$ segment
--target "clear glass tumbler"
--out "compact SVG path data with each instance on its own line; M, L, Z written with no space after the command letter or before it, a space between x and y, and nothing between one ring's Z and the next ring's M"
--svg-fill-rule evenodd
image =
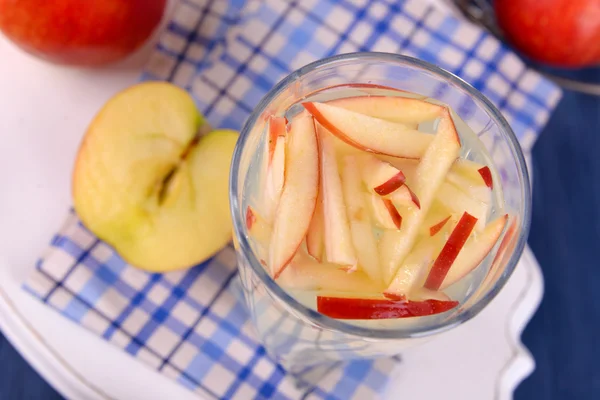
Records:
M318 364L360 358L370 358L396 355L408 346L412 346L459 325L477 315L501 290L516 266L525 245L530 222L531 193L526 165L519 143L507 122L493 104L474 88L459 78L435 66L413 58L387 53L351 53L324 59L310 64L292 73L276 85L261 101L251 115L243 128L233 157L230 181L230 201L240 276L249 312L262 342L272 357L293 372ZM266 118L269 114L281 112L309 95L313 95L323 89L348 84L362 84L379 85L416 93L441 101L451 106L461 118L480 138L489 152L498 172L504 196L504 209L512 216L503 237L488 256L487 265L492 265L484 271L478 271L480 278L468 292L458 308L439 317L420 317L400 324L358 325L349 321L335 320L306 307L291 296L272 279L260 263L250 244L246 230L245 213L249 198L245 192L257 178L254 166L261 159L258 150L262 143Z

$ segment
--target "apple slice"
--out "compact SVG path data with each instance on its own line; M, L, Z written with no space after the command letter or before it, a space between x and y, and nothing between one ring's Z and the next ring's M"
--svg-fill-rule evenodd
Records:
M460 148L460 141L449 113L446 109L438 125L437 133L418 166L415 175L414 189L420 201L420 208L403 217L403 226L401 231L386 231L382 234L379 245L380 252L385 281L390 283L402 262L414 244L419 233L421 224L427 214L436 193L451 166L458 156Z
M489 206L485 203L470 197L454 185L444 182L440 187L436 196L436 201L438 201L453 213L461 215L463 212L467 212L477 218L478 222L477 221L476 230L481 231L485 226Z
M333 138L329 132L319 124L316 125L320 146L321 180L321 190L323 201L324 229L325 238L324 238L326 258L329 262L350 267L354 269L358 263L353 246L351 234L346 209L333 141Z
M416 176L416 171L420 160L405 158L394 157L382 155L376 156L382 161L386 162L390 164L397 169L403 172L406 178L406 181L410 184L414 183Z
M447 273L439 289L442 290L453 284L465 276L478 266L489 253L494 246L503 231L509 215L504 215L489 223L481 233L470 238L466 243L454 261L451 267Z
M291 260L305 237L315 210L319 184L319 148L313 120L309 115L295 118L291 125L286 152L286 180L276 213L273 229L269 258L269 266L275 278L280 275Z
M437 255L440 247L436 239L428 237L424 237L417 243L402 264L391 283L384 292L385 297L396 299L408 298L409 294L417 288L422 286L431 263Z
M381 228L388 229L399 229L397 224L401 224L401 215L399 220L396 215L397 211L392 203L391 205L396 211L393 216L390 212L389 204L386 204L386 200L391 203L390 199L385 199L374 193L362 193L366 203L370 206L369 208L371 217L375 224Z
M446 224L451 218L451 215L448 215L448 216L439 222L433 225L429 228L430 234L430 236L435 236Z
M412 291L409 296L409 300L414 301L439 300L437 301L451 301L451 299L448 295L441 291L435 291L424 288L419 288Z
M318 196L316 208L308 230L306 240L307 250L310 255L318 261L322 261L324 249L324 226L323 203L320 191Z
M272 164L274 157L279 138L285 138L286 134L286 129L287 121L285 117L275 117L274 115L270 115L267 120L268 122L268 163L269 167Z
M405 184L399 188L389 195L389 197L393 202L394 204L403 206L420 208L421 207L419 199L415 192L411 190L409 186Z
M73 173L73 198L75 210L87 228L110 245L130 264L151 271L167 271L190 267L207 259L230 241L232 230L228 196L229 170L234 147L238 137L237 132L226 130L215 131L200 137L197 133L207 128L190 95L180 88L165 82L145 82L133 86L117 94L106 103L90 124L77 155Z
M396 229L400 230L401 228L402 221L402 217L400 214L392 201L388 199L382 199L383 203L389 214L391 218Z
M382 278L376 239L373 230L369 212L366 208L364 197L361 192L360 168L356 157L352 156L347 156L343 158L342 176L342 182L345 202L350 223L350 228L352 239L358 262L361 267L367 274L373 282L382 283Z
M373 156L366 154L362 154L359 159L360 165L360 170L364 182L368 189L373 191L381 196L389 194L399 188L404 184L405 178L403 173L392 165Z
M439 290L447 275L449 270L463 248L477 221L475 217L465 212L452 232L442 250L436 259L430 271L424 286L428 289L433 290Z
M488 187L493 190L493 181L491 172L489 166L485 166L481 168L478 171L486 185Z
M421 158L433 140L433 135L422 133L399 123L395 123L372 117L327 104L314 102L303 103L305 108L317 121L340 139L359 149L375 153L408 158Z
M317 311L332 318L341 319L362 319L366 320L379 319L392 319L433 315L441 313L451 310L459 304L457 301L450 301L428 300L416 302L412 301L400 301L385 299L375 299L371 298L365 299L338 297L317 296Z
M272 228L263 217L259 215L255 209L248 205L246 212L246 227L250 238L254 240L256 254L261 263L266 266L266 260L268 257L268 250L272 232Z
M479 170L486 166L480 163L467 159L461 158L457 159L451 169L454 173L458 174L475 182L481 182L482 180L481 173L480 175Z
M398 123L416 125L421 122L436 119L443 111L443 107L419 99L396 96L358 96L338 99L327 102L327 104L372 117Z
M453 185L465 193L470 197L476 200L487 204L491 203L492 192L488 186L480 179L474 181L452 170L450 170L446 178L446 182Z
M302 251L298 251L297 255L290 264L280 275L276 280L278 284L285 288L300 290L323 291L358 293L380 293L382 289L381 285L373 282L369 278L363 271L357 271L349 273L345 271L335 264L317 262Z

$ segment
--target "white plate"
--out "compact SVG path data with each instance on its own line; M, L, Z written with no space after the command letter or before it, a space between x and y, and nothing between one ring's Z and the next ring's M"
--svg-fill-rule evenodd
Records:
M73 399L198 399L195 395L45 306L22 290L21 286L54 232L60 225L70 204L70 177L72 164L82 133L95 112L116 91L135 82L151 43L135 57L118 67L94 71L76 70L53 66L38 61L18 51L0 36L0 111L0 131L2 135L0 166L3 177L0 204L0 329L32 366L64 396ZM440 397L456 399L510 399L516 385L534 369L534 362L520 343L519 335L541 300L543 286L540 269L528 249L521 264L501 294L475 319L423 347L407 352L390 389L391 394L403 394L406 398L432 399Z

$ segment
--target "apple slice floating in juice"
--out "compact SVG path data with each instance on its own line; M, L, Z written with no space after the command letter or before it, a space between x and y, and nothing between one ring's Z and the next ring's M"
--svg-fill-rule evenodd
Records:
M307 102L303 104L306 110L323 126L339 138L349 144L362 150L374 153L409 158L421 158L433 140L433 135L422 133L405 125L371 117L324 103Z
M262 216L257 213L257 211L250 206L248 206L246 212L246 226L249 236L254 242L256 249L257 257L262 264L266 266L266 260L268 257L268 248L272 233L272 228Z
M280 274L290 262L306 235L315 210L319 186L319 147L313 120L310 116L302 116L294 119L288 137L285 168L286 172L286 178L275 216L272 238L270 246L269 265L275 278Z
M354 269L357 264L356 254L353 247L349 223L347 215L335 150L333 143L333 138L329 132L320 125L316 123L320 146L321 180L321 190L323 201L323 205L325 244L325 252L327 261L337 264L350 267Z
M373 193L363 193L366 204L368 204L372 220L376 226L386 229L399 229L398 226L401 222L401 215L399 220L396 215L397 211L392 215L390 211L389 204L386 204L386 200L391 203L390 199L385 199L378 195ZM395 208L392 202L391 206Z
M444 182L440 187L436 196L436 201L438 201L453 213L460 214L467 212L478 219L476 229L479 231L483 230L487 219L488 209L489 208L487 204L476 199L472 198L455 186L446 182Z
M468 239L463 248L458 254L447 273L442 283L439 287L439 290L443 290L456 282L465 276L478 266L489 253L492 249L503 231L509 215L504 215L489 223L482 232Z
M449 113L447 109L439 122L437 132L433 141L418 165L415 178L415 186L414 190L420 199L420 208L404 217L402 231L386 231L382 234L379 246L385 282L390 283L402 262L414 244L423 221L439 188L452 164L458 156L460 148L460 141Z
M491 204L492 192L488 186L480 179L474 181L461 175L451 170L446 177L446 183L451 184L462 191L475 200L482 202L486 204Z
M443 111L443 107L419 99L396 96L358 96L338 99L327 102L327 104L372 117L385 120L392 122L415 125L421 122L436 119Z
M354 298L317 296L317 310L321 313L332 318L343 319L361 319L365 320L380 319L402 318L433 315L445 312L454 308L458 305L458 301L444 301L436 300L412 301L381 299L374 299L370 298L366 299Z
M324 249L324 226L323 203L320 190L317 200L316 208L308 230L306 240L307 250L310 255L318 261L322 261Z
M374 156L362 154L358 159L360 163L360 172L368 189L373 191L381 196L388 195L404 185L405 177L401 170L398 169L389 163L380 160Z
M354 156L347 156L343 158L342 167L342 182L347 214L349 218L352 240L359 264L364 272L376 283L382 283L382 278L376 239L373 231L371 219L361 191L361 184L359 163Z
M475 226L477 218L465 212L452 232L445 245L433 264L424 286L428 289L433 290L439 290L452 265L458 256Z

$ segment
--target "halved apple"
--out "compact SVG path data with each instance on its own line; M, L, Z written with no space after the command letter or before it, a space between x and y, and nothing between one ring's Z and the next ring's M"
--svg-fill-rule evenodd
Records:
M375 153L408 158L421 158L433 140L433 135L423 133L399 123L391 122L369 116L324 103L308 102L303 104L306 110L323 126L339 138L349 144L362 150Z
M459 303L456 301L427 300L418 302L412 301L366 298L357 298L337 297L317 296L317 310L321 313L332 318L343 319L362 319L366 320L377 319L393 319L432 315L448 311L456 307Z
M275 217L269 257L269 266L275 278L282 272L289 263L305 237L315 210L319 184L319 154L318 143L313 120L310 116L302 116L294 119L288 137L285 168L286 172L286 178L285 182Z
M439 288L439 290L443 290L456 282L469 273L479 265L492 249L503 231L509 215L504 215L489 223L481 233L468 239L463 248L457 256Z
M171 84L162 82L146 82L131 87L117 94L104 105L89 126L78 154L73 173L73 199L75 208L83 223L100 238L113 246L126 261L135 266L152 271L166 271L189 267L205 260L230 241L232 231L228 198L228 179L230 162L238 134L228 130L216 131L200 138L197 133L204 128L204 122L189 94Z
M379 246L385 281L390 283L402 262L414 244L425 216L426 216L436 193L451 166L458 156L460 148L460 141L449 113L446 109L438 125L438 129L433 141L420 162L415 173L415 184L413 189L416 193L420 201L420 209L403 217L403 227L401 231L387 231L382 234Z
M316 124L320 146L321 180L321 190L323 202L324 228L324 232L325 236L324 240L326 257L329 262L350 267L355 268L357 264L357 260L353 245L348 218L346 213L346 209L333 141L333 138L329 132L319 124Z
M442 113L443 107L419 99L396 96L358 96L338 99L327 102L327 104L376 118L399 123L415 125L421 122L435 119Z
M439 290L447 275L451 267L462 250L474 227L477 221L475 217L465 212L452 232L445 245L433 264L426 281L424 287L431 290Z
M350 229L355 252L358 259L359 264L373 282L382 283L382 277L376 240L373 230L370 215L366 207L363 196L361 192L361 182L358 162L354 156L347 156L343 158L342 175L342 183L345 203L347 208L347 212L350 222Z

